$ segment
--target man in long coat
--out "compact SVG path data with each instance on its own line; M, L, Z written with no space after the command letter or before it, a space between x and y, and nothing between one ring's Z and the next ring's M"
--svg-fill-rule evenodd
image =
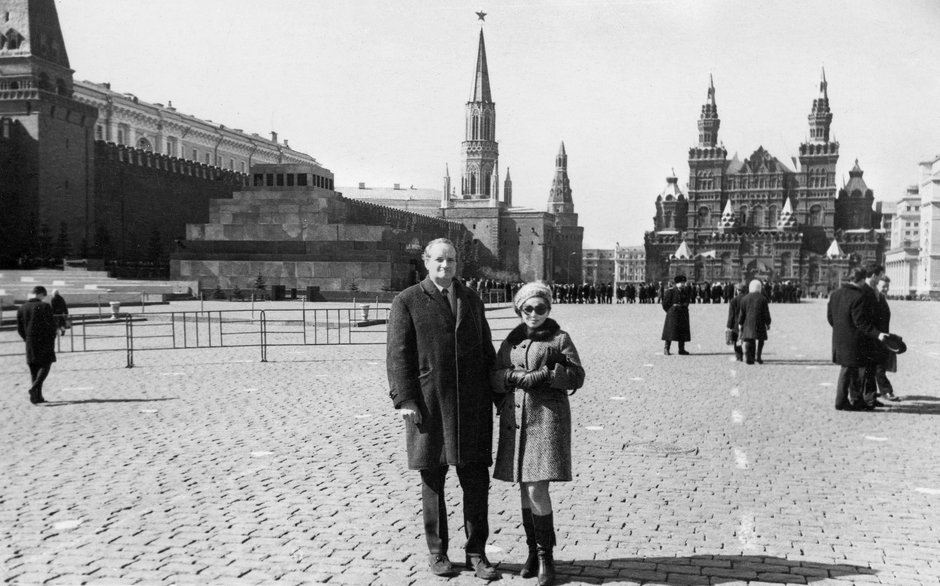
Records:
M679 347L678 354L683 355L690 354L685 349L685 343L691 340L688 305L691 297L690 292L687 288L687 278L683 275L678 275L674 278L675 286L667 290L662 296L662 306L666 314L662 335L664 343L664 355L670 355L671 341L677 341Z
M52 363L56 361L55 350L55 341L58 330L52 307L43 301L47 294L46 288L36 285L25 303L17 310L17 331L26 344L26 358L31 374L31 385L29 391L30 403L40 404L45 402L42 392L43 384L49 373Z
M761 281L754 279L749 284L749 293L742 298L739 303L738 323L740 327L740 336L743 342L746 364L763 364L762 355L764 343L767 339L767 332L770 328L771 320L768 300L764 293Z
M743 361L743 348L740 336L740 328L738 323L741 300L746 296L744 284L742 283L733 284L735 295L730 301L726 323L726 328L728 340L733 347L736 359L739 362Z
M423 515L431 572L437 575L454 575L454 569L448 557L448 534L444 487L448 466L455 466L463 491L463 510L466 535L466 563L481 579L492 580L499 576L484 554L488 528L489 467L492 463L493 396L489 375L495 361L495 352L482 301L475 293L454 279L457 261L455 248L449 240L437 239L428 244L423 255L429 277L401 292L393 301L388 321L387 368L391 400L404 418L409 469L421 470Z
M871 359L873 345L885 338L887 333L880 332L874 324L874 309L871 305L871 301L863 288L867 274L865 268L856 268L853 274L852 282L844 284L830 295L827 310L827 319L832 328L832 361L841 366L836 388L835 409L840 410L860 410L874 407L866 404L862 397L862 384Z

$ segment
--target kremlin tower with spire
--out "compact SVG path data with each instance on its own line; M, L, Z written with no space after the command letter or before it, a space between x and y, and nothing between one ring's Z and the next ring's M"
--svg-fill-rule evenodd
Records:
M498 144L496 137L496 110L491 91L483 29L480 29L476 64L470 98L465 107L465 134L462 143L462 163L460 185L452 185L449 167L445 166L440 213L446 219L460 222L474 234L473 250L460 251L460 255L484 273L494 270L503 271L501 277L529 281L538 279L559 282L580 280L583 232L575 212L567 166L567 155L563 141L555 160L555 169L546 209L540 210L513 206L513 184L507 167L501 197L499 183Z
M667 280L680 273L698 282L734 282L756 278L799 283L806 292L825 293L838 286L846 271L868 261L883 262L885 239L880 227L880 214L873 209L873 193L864 183L858 161L850 172L851 179L838 193L835 177L840 145L832 137L828 84L823 69L817 97L808 116L809 138L799 146L799 157L792 158L793 168L760 146L743 161L735 154L730 161L718 134L720 126L714 81L710 76L707 94L698 122L698 143L689 149L689 179L685 195L679 190L674 172L667 180L667 186L655 201L654 229L645 235L648 280Z

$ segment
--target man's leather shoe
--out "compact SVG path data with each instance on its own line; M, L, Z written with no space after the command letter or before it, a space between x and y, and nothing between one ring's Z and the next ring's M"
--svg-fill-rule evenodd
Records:
M876 399L871 403L872 408L873 407L885 407L886 405L880 401Z
M690 352L683 350L679 350L678 353L680 355L690 355Z
M484 554L468 554L466 558L466 564L468 569L472 569L478 578L489 581L496 580L499 576L495 568L493 567Z
M756 358L756 360L755 360L757 364L762 364L764 363L762 359L763 358Z
M445 554L435 554L433 553L429 555L429 570L434 574L438 576L452 576L456 574L455 570L447 555Z

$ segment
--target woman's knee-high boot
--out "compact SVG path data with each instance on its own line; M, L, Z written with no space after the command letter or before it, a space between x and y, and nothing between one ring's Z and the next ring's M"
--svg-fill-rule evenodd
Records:
M521 578L530 578L537 575L538 569L538 560L536 535L532 510L528 508L522 508L523 527L526 535L526 541L528 548L528 556L520 572Z
M553 556L553 547L555 544L555 536L553 524L553 514L550 513L543 516L533 515L535 533L537 545L538 567L538 586L551 586L555 581L555 570Z

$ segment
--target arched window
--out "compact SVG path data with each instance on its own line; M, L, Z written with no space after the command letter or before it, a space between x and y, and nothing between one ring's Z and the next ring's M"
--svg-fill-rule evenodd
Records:
M809 213L808 224L812 226L818 226L822 225L823 221L822 222L823 216L822 207L819 205L814 205L810 208Z
M667 210L664 214L664 228L667 229L672 228L672 223L673 221L672 216L672 212Z
M470 178L470 194L476 194L476 175L475 173L471 173Z
M762 206L758 205L754 207L751 217L751 225L756 227L761 228L765 226L765 222L764 209Z
M137 142L136 147L137 148L147 152L153 152L153 147L149 140L145 138L141 137Z
M472 117L471 130L471 140L477 140L479 135L479 116L475 113Z
M747 225L748 213L748 205L741 205L739 209L739 223L743 226Z
M792 277L792 253L786 252L781 255L781 272L784 277Z
M699 208L698 213L698 221L699 227L707 227L711 225L710 215L710 211L708 207L703 206Z
M768 227L772 228L776 227L778 220L778 213L776 205L770 205L768 209L768 216L767 220L768 224Z

